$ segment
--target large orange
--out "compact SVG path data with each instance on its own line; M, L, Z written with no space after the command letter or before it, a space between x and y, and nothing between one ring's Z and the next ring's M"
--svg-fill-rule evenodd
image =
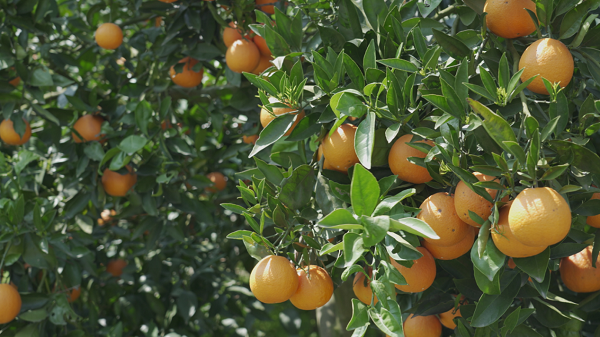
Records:
M549 38L540 39L528 46L521 56L519 64L519 69L525 68L520 78L523 82L536 75L540 75L527 86L530 91L540 94L549 94L542 80L542 77L547 79L549 82L554 83L559 82L560 87L566 87L570 82L572 78L574 69L574 60L568 48L561 42L557 40Z
M508 221L510 229L516 239L522 243L528 246L538 247L551 245L560 242L568 233L571 227L571 214L569 206L565 200L558 192L551 188L547 187L539 188L528 188L519 193L511 205L508 217Z
M410 314L403 323L404 337L440 337L442 330L441 324L439 319L435 315L425 316L415 316L414 314Z
M435 279L436 273L436 266L434 258L426 248L422 247L415 248L424 255L422 257L414 261L413 265L409 268L405 267L401 265L391 258L390 259L391 263L404 277L408 285L395 285L396 288L404 292L415 293L424 291L432 285Z
M366 280L365 282L366 277L364 273L358 272L355 276L353 282L353 290L356 297L362 302L367 305L370 305L372 300L375 305L378 301L378 298L375 296L373 300L374 293L370 287L370 281ZM370 267L366 269L370 277L372 275L372 271Z
M473 245L475 238L475 228L469 228L464 238L456 244L447 247L439 246L424 240L422 242L423 246L431 253L434 258L441 260L452 260L457 258L465 254L470 251Z
M31 135L31 128L29 122L23 119L26 127L25 132L22 137L14 130L13 122L9 119L4 119L0 124L0 137L5 144L12 145L21 145L26 143L30 139Z
M485 221L491 215L493 204L472 190L461 180L456 186L455 195L455 207L458 217L468 224L475 227L481 227L478 223L470 218L469 211L473 212L480 216ZM498 180L495 178L478 172L474 172L475 177L480 181L485 181L483 182ZM492 198L495 198L498 191L491 189L485 189L490 194Z
M123 269L127 266L128 262L122 259L115 259L113 260L112 260L107 264L106 271L115 277L119 277L123 274Z
M0 324L5 324L12 321L20 312L22 303L20 294L14 287L8 284L0 284L0 303L3 305L0 305Z
M95 39L97 43L100 47L104 49L113 50L117 48L122 44L123 38L123 34L121 28L115 24L111 23L104 23L97 28L95 35Z
M291 303L297 308L303 310L313 310L323 306L331 299L334 290L333 281L325 269L315 265L311 265L308 269L308 275L305 270L300 268L297 269L298 279L298 287L295 293L290 299Z
M117 172L111 170L107 168L103 171L102 182L103 186L106 193L112 196L121 197L125 196L130 189L134 186L137 181L137 174L133 172L132 168L127 164L126 168L129 172L123 175Z
M323 169L331 170L335 170L335 168L330 164L326 158L325 157L323 164ZM318 160L322 160L321 159L323 155L323 144L320 144L318 148L317 154Z
M223 41L225 45L225 46L229 48L235 41L243 39L242 38L241 32L237 29L237 25L233 22L229 22L229 27L224 28L223 35Z
M226 56L226 65L234 72L240 73L245 72L252 72L258 65L260 61L260 53L256 45L252 42L244 39L234 41L232 45L227 49Z
M453 330L456 328L456 323L453 321L455 317L462 317L460 312L460 308L452 308L446 312L439 314L439 318L441 323L446 327Z
M258 75L273 65L271 62L272 58L269 56L263 56L261 55L259 62L257 66L252 72L253 74Z
M74 123L73 128L77 133L72 132L73 140L77 143L85 142L90 141L97 141L101 140L105 136L101 132L101 127L103 122L103 118L97 115L92 115L88 114L81 117Z
M509 211L510 207L506 206L500 209L499 220L494 230L492 229L491 234L494 244L501 252L510 257L521 258L533 256L543 252L546 248L546 246L527 246L525 245L515 238L510 228L508 219L509 217Z
M567 288L575 292L583 293L594 292L600 290L600 256L596 261L596 268L592 267L592 246L588 246L587 248L576 254L561 259L560 268L561 279Z
M197 86L202 82L203 74L204 70L194 71L193 68L199 61L189 57L185 57L178 62L181 63L185 63L185 64L181 73L176 73L175 66L170 67L170 76L173 82L178 85L187 88L191 88Z
M206 176L214 185L211 187L207 187L207 191L215 193L224 190L226 187L226 179L224 175L220 172L211 172L206 175Z
M250 275L250 288L252 292L258 300L264 303L279 303L284 302L291 298L298 289L299 279L294 266L286 257L271 255L262 259L253 269Z
M588 216L586 220L587 224L591 226L596 228L600 228L600 214L593 216ZM591 199L600 199L600 193L594 193Z
M264 38L256 34L253 38L253 42L255 43L259 50L262 56L271 58L272 54Z
M255 2L258 8L266 13L271 14L271 15L274 14L274 5L271 4L274 3L278 2L278 0L256 0ZM265 4L269 4L270 5L265 5Z
M427 154L406 144L411 141L413 137L410 133L399 138L394 144L390 150L388 158L388 161L391 171L402 180L416 184L426 183L433 179L426 168L409 162L407 158L412 157L425 158ZM432 146L435 144L429 140L422 140L421 142L426 143Z
M356 153L354 142L357 127L351 124L342 124L330 135L325 138L322 143L324 155L328 164L331 168L340 172L346 173L348 169L358 163L359 163L359 159Z
M292 112L298 115L292 126L288 130L283 136L289 136L292 132L298 123L304 118L305 114L304 110L302 110L298 113L299 108L272 108L274 116L267 110L263 108L260 113L260 121L262 126L265 127L278 116L284 114Z
M504 38L511 39L529 35L536 30L535 24L526 9L530 10L536 14L536 6L534 2L530 0L487 0L484 6L484 12L487 13L486 18L486 24L492 33Z
M435 232L441 238L437 239L424 238L425 240L435 245L446 247L455 245L464 239L471 227L461 220L456 213L455 205L455 201L453 197L444 192L438 192L426 198L420 206L421 211L418 215L417 218L427 223Z

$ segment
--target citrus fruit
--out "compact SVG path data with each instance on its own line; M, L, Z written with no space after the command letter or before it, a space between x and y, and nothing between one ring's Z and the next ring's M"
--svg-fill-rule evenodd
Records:
M600 214L596 215L587 217L586 222L589 225L596 228L600 228ZM594 193L591 198L592 199L600 199L600 193Z
M456 327L456 323L452 320L456 317L462 317L460 312L460 308L453 308L443 313L439 314L439 318L442 325L443 325L447 328L454 330Z
M404 277L408 285L399 285L395 284L396 288L404 292L413 293L421 292L429 288L433 284L436 274L436 267L434 258L426 248L422 247L415 248L424 255L422 257L414 261L413 265L409 268L401 265L391 258L390 259L392 264Z
M123 38L123 34L121 28L115 24L111 23L104 23L98 27L95 33L95 39L97 43L100 47L104 49L113 50L117 48L122 44Z
M441 337L442 329L440 321L435 315L425 316L415 316L414 314L410 314L403 323L404 337Z
M0 137L5 144L12 145L21 145L26 143L30 139L31 135L31 128L29 122L23 119L26 127L25 132L22 137L14 130L13 122L9 119L4 119L0 124Z
M206 177L214 184L213 187L211 187L207 188L207 190L214 193L224 190L226 187L226 179L224 175L222 173L218 172L212 172L206 175Z
M504 38L511 39L529 35L535 31L536 27L534 22L526 9L530 10L536 14L536 4L530 0L486 0L483 11L487 13L486 18L486 24L490 31L496 35Z
M525 245L536 247L552 245L562 240L568 233L571 227L571 214L569 206L565 200L558 192L551 188L547 187L542 187L538 188L528 188L519 193L511 205L508 217L508 223L511 231L515 238Z
M159 16L155 18L155 22L154 26L156 27L160 27L163 21L163 18Z
M273 13L274 15L274 7L273 3L275 3L279 0L256 0L255 2L258 8L264 12L272 15ZM267 4L269 5L264 5Z
M9 81L9 85L10 84L15 87L19 85L21 81L21 78L18 76Z
M349 124L342 124L330 135L325 138L322 143L323 149L323 154L331 168L340 172L346 173L348 169L358 163L360 162L356 153L354 141L357 128L356 126Z
M465 254L470 251L473 245L475 238L475 229L470 227L467 231L467 235L462 240L455 244L447 247L439 246L424 240L422 242L423 246L429 251L434 258L441 260L452 260L457 258Z
M323 164L323 169L331 170L335 170L335 168L330 164L326 158L325 157ZM320 144L318 148L317 154L318 160L322 160L321 159L323 155L323 144Z
M250 275L250 288L252 292L258 300L264 303L281 303L291 298L295 293L298 288L299 278L294 266L286 257L271 255L262 259L253 269Z
M427 223L435 232L439 237L439 239L423 238L427 241L438 246L446 247L455 245L464 239L471 227L461 220L456 213L454 198L447 193L443 192L438 192L426 198L420 206L421 211L417 216L417 218Z
M541 77L546 78L549 82L554 83L559 82L560 87L566 87L570 82L572 78L574 69L574 60L568 48L561 42L557 40L549 38L544 38L537 41L528 46L521 56L519 63L519 69L524 69L520 80L524 82L535 75L539 75L526 87L530 90L535 93L548 95L549 93L544 84Z
M253 38L253 42L255 43L259 50L262 56L271 58L272 54L264 38L256 34Z
M596 268L592 267L592 246L588 246L587 248L571 256L562 258L560 264L560 270L561 278L566 287L574 292L583 293L594 292L600 290L600 258L597 259L596 264Z
M255 144L257 140L259 137L259 135L243 135L243 142L247 144Z
M265 127L278 116L284 114L292 112L298 115L292 125L284 135L285 136L289 136L298 123L304 118L305 114L304 110L302 110L298 113L299 108L272 108L274 116L266 109L262 108L260 114L260 121L262 126Z
M100 217L98 220L98 225L102 226L106 223L110 222L113 220L112 216L116 215L116 211L114 210L110 210L106 209L101 212Z
M527 246L525 245L515 238L510 228L508 219L509 217L509 211L510 207L506 206L500 209L499 220L494 230L492 229L491 234L494 244L501 252L510 257L521 258L533 256L543 252L546 248L546 246Z
M366 277L364 273L358 272L355 276L353 283L353 290L356 297L362 302L367 305L370 305L374 295L372 290L370 287L370 281L368 280L365 282ZM366 269L370 277L372 275L372 271L370 267ZM378 298L375 295L374 302L375 305L378 301Z
M85 142L90 141L98 141L102 139L104 135L101 132L101 127L103 122L103 118L97 115L88 114L81 117L74 123L73 128L77 133L73 132L72 133L73 140L77 143Z
M399 138L390 149L388 161L391 171L401 179L401 180L416 184L428 182L433 179L426 168L409 162L407 158L412 157L425 158L427 154L406 144L411 141L413 137L410 133ZM429 140L422 140L421 142L434 146L433 142Z
M323 306L329 301L333 294L334 289L333 282L326 270L318 266L312 265L308 267L308 275L305 270L300 268L297 269L298 279L298 287L295 293L290 299L291 303L297 308L303 310L313 310Z
M111 170L107 168L103 171L102 182L103 186L106 193L112 196L119 197L125 196L130 189L134 186L137 181L137 174L133 172L132 168L127 164L126 168L129 172L125 174L121 174L117 172Z
M0 307L0 324L5 324L12 321L20 312L22 303L20 294L14 287L8 284L0 284L0 303L3 303Z
M202 82L203 74L204 70L194 71L193 68L199 61L189 57L185 57L178 62L181 63L185 63L185 64L181 73L176 73L175 66L170 67L170 76L173 82L177 85L187 88L191 88L197 86Z
M258 66L260 59L260 53L257 47L253 42L243 39L234 41L232 45L227 49L226 56L226 65L234 72L240 73L245 72L252 72Z
M223 41L225 45L225 46L229 48L235 41L243 39L242 38L241 32L237 29L237 25L233 22L229 22L229 27L225 27L223 33Z
M71 303L75 302L80 296L81 294L81 290L80 286L75 286L77 287L72 288L72 290L68 292L67 297L68 302Z
M454 198L455 198L455 207L457 214L461 220L470 225L476 227L481 227L478 223L470 218L469 211L473 212L480 216L484 221L488 219L492 211L493 203L471 190L462 180L456 186ZM483 182L498 180L491 176L485 175L478 172L473 172L474 176L480 181L485 181ZM485 189L490 194L492 198L495 198L498 191L491 189Z
M119 277L123 274L123 270L127 265L128 264L125 260L121 259L115 259L113 260L112 260L107 264L106 271L115 277Z
M258 75L273 65L271 62L272 58L269 56L263 56L261 55L259 62L257 66L252 72L253 74Z

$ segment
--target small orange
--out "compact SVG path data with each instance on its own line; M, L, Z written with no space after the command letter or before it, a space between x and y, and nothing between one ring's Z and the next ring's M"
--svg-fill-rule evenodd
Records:
M350 167L352 167L360 161L356 153L355 146L355 136L357 129L357 127L351 124L342 124L330 135L325 138L322 143L323 149L323 154L331 168L340 172L346 173Z
M104 49L113 50L117 48L122 44L123 38L123 33L120 27L115 24L111 23L104 23L97 28L95 35L95 39L97 43L100 47Z
M367 280L365 284L366 277L364 273L358 272L355 276L353 282L353 290L356 297L362 302L367 305L370 305L372 300L375 305L378 301L378 298L374 295L372 290L370 287L370 281ZM369 266L366 270L370 277L372 274L372 270Z
M128 265L127 261L126 261L122 259L116 259L112 260L107 264L106 271L115 277L119 277L123 274L123 269Z
M77 133L72 132L73 140L77 143L92 141L100 141L104 136L104 134L101 134L101 127L103 122L103 118L97 115L88 114L81 117L74 123L73 128Z
M447 328L454 330L456 327L456 323L454 323L454 318L458 317L462 317L460 311L460 307L458 308L453 308L449 310L446 312L439 314L439 318L441 323Z
M229 48L235 41L243 39L242 38L241 32L237 29L237 25L233 22L229 22L229 27L225 27L223 33L223 41L225 45L225 46Z
M259 137L259 135L243 135L243 142L247 144L255 144Z
M446 247L455 245L464 239L471 227L461 220L456 213L455 206L455 202L453 197L444 192L438 192L426 198L420 206L421 211L417 216L417 218L427 223L435 232L441 238L437 239L423 238L427 241L438 246Z
M304 118L305 114L304 110L302 110L298 113L299 108L272 108L274 116L267 110L263 108L260 113L260 121L262 126L265 127L278 116L281 115L292 112L298 115L292 125L284 135L285 136L289 136L292 132L298 123Z
M493 204L472 190L461 180L456 187L454 198L455 198L455 206L457 214L465 223L475 227L481 227L478 223L470 218L469 211L473 212L480 216L484 221L488 219L492 211ZM477 172L473 172L474 176L480 181L486 182L498 180L494 177ZM491 189L485 189L490 194L492 198L495 198L498 191ZM506 201L509 198L505 198Z
M224 190L226 187L226 179L224 175L220 172L212 172L206 175L206 177L214 184L213 187L210 187L206 188L207 191L215 193Z
M600 228L600 214L593 216L588 216L586 220L586 223L591 226L596 228ZM591 198L592 199L600 199L600 193L594 193Z
M422 242L423 246L431 253L434 258L441 260L452 260L457 258L469 252L473 245L475 238L475 228L469 228L467 234L464 239L458 242L457 244L446 247L440 246L433 244L428 241L424 240Z
M160 17L156 17L155 20L155 27L160 27L163 21L163 18L159 16Z
M254 42L258 48L262 56L271 58L272 54L264 38L258 35L255 35L253 39Z
M81 287L79 286L75 286L77 287L73 287L71 291L67 294L67 298L69 303L73 303L74 302L80 297L81 293Z
M326 304L332 297L334 289L333 282L326 270L318 266L312 265L308 267L308 275L305 270L300 268L297 269L298 279L298 287L295 293L290 299L291 303L297 308L303 310L313 310Z
M106 193L112 196L118 197L122 197L126 195L130 189L134 186L137 181L137 174L133 172L132 168L128 164L126 168L129 172L123 175L119 173L106 168L103 173L102 180L102 184Z
M275 303L281 303L286 301L292 297L297 291L299 282L299 278L294 266L287 258L281 256L269 255L262 259L253 269L251 273L249 282L251 291L259 301L270 304Z
M435 315L425 316L414 316L414 314L410 314L403 323L404 337L441 337L442 329L440 321Z
M536 14L536 4L530 0L486 0L483 11L487 13L486 18L486 24L491 32L503 38L512 39L529 35L535 31L536 27L534 22L526 9L530 10Z
M21 81L21 78L18 76L9 81L9 85L10 84L15 87L19 85Z
M508 219L509 217L509 211L510 207L506 206L500 209L499 220L497 225L491 232L492 239L496 247L503 253L508 256L518 258L523 258L533 256L543 252L546 248L546 246L537 246L539 247L525 245L515 238L510 228Z
M391 258L390 259L391 263L404 277L408 285L395 285L396 288L404 292L415 293L424 291L432 285L435 279L436 273L436 266L434 258L426 248L422 247L415 248L424 255L422 257L414 261L413 265L409 268L405 267L401 265Z
M187 88L197 87L202 81L204 69L203 68L198 71L194 71L193 68L199 61L189 57L185 57L178 62L181 63L185 63L185 64L181 73L176 73L175 66L171 66L170 71L170 76L174 84Z
M274 64L271 63L272 58L270 56L266 57L267 56L261 56L259 62L257 66L252 72L253 74L258 75L259 75Z
M600 290L600 256L596 261L596 268L592 267L592 246L588 246L587 248L571 256L562 258L560 264L560 272L561 278L566 287L572 291L580 293L585 293L594 292Z
M26 143L30 139L31 135L31 128L29 122L23 119L26 128L24 133L22 137L14 130L13 122L9 119L4 119L0 124L0 137L5 144L12 145L22 145Z
M260 53L257 47L253 42L243 39L234 41L232 45L227 49L226 56L226 63L230 70L237 73L248 72L252 72L258 65L260 61Z
M12 286L8 284L0 284L0 297L2 305L0 307L0 324L5 324L11 322L19 313L21 309L22 303L21 297L18 291Z
M255 2L256 4L258 9L268 14L274 14L274 7L273 3L279 2L277 1L279 0L256 0ZM269 4L267 5L264 4Z
M574 70L574 60L569 50L561 41L549 38L540 39L528 46L521 56L519 63L519 69L524 69L520 80L524 82L535 75L539 75L526 87L530 90L535 93L548 95L549 93L544 84L542 78L546 78L549 82L554 83L559 82L559 85L564 88L569 84L572 78Z
M402 180L415 184L427 183L433 179L426 168L409 162L407 158L412 157L425 158L427 154L406 144L412 140L413 136L408 134L398 138L390 150L388 158L388 161L391 171ZM429 140L422 140L421 142L434 146L433 142Z

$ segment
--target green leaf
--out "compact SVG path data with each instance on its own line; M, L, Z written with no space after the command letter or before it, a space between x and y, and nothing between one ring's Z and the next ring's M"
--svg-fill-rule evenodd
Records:
M383 59L381 60L377 60L377 62L391 68L401 70L412 73L418 71L418 68L412 63L408 61L401 59Z
M371 168L371 163L373 155L373 151L375 143L375 131L376 117L374 112L368 112L365 119L358 126L354 140L354 146L357 155L362 165L369 169Z
M236 231L231 233L227 235L227 237L228 239L243 240L244 235L245 236L250 237L253 232L252 231L244 230L238 230Z
M353 265L362 255L365 251L363 244L363 238L355 233L348 232L344 235L343 240L345 267Z
M549 140L550 148L558 154L559 161L566 164L570 163L572 165L583 171L596 174L600 174L600 158L597 154L582 146L574 143L560 140Z
M494 139L498 145L508 152L511 152L508 146L503 142L508 141L517 142L516 137L511 127L505 119L494 113L488 108L480 103L469 98L468 100L473 110L484 118L482 124L492 139Z
M431 227L425 222L419 219L410 217L398 218L400 219L390 218L390 232L396 232L402 230L415 235L432 239L439 239L439 237Z
M135 118L136 124L143 133L148 137L148 124L151 118L153 111L151 105L147 101L143 101L137 104L135 111Z
M299 209L310 201L315 185L315 178L314 169L308 165L302 165L293 170L292 175L282 181L279 200L285 204L293 210Z
M363 62L363 68L366 73L366 69L373 68L377 68L376 60L376 56L375 41L371 40L364 55Z
M462 84L475 93L488 99L493 102L496 100L496 96L488 92L486 88L473 84L468 83L464 83Z
M370 216L375 209L379 200L380 192L380 188L377 180L372 173L359 164L354 166L354 171L351 186L351 199L354 212L359 216L364 215Z
M548 265L548 263L550 256L550 248L548 248L539 254L531 257L525 258L513 258L513 260L518 267L525 272L534 279L541 283L544 279Z
M412 196L416 193L416 189L412 188L403 191L394 196L386 198L379 203L373 213L373 216L383 215L387 213L395 206L400 202L405 199Z
M370 247L382 241L385 237L390 225L390 218L386 216L381 216L375 217L361 216L361 222L364 226L365 231L363 233L363 242L366 247Z
M284 176L279 168L273 165L268 164L262 160L256 157L254 157L255 162L258 168L264 175L267 180L275 185L279 186L284 178Z
M485 249L484 254L480 257L478 252L480 243L479 244L479 240L476 240L471 250L471 258L473 265L491 281L493 280L496 274L504 265L505 255L498 250L495 246L492 240L487 241Z
M147 143L148 142L146 138L142 136L132 135L131 135L126 138L122 140L118 146L119 149L126 153L131 154L135 153L143 148Z
M48 69L44 68L36 68L31 74L30 84L34 86L53 86L54 84L52 77Z
M328 227L336 225L345 224L353 224L358 225L361 223L355 219L351 212L346 209L337 209L332 212L326 216L319 220L318 225L324 227Z
M261 132L259 137L256 143L249 156L250 158L258 153L284 136L287 131L293 124L295 120L298 116L294 114L283 114L285 115L280 115L269 123Z
M361 327L369 325L369 318L367 308L367 306L357 299L353 297L352 302L352 317L348 323L346 329L349 331L354 330Z
M478 302L471 322L471 326L479 328L489 326L498 320L506 311L510 307L520 288L521 281L517 274L513 272L503 274L501 281L501 294L493 295L484 294Z
M391 337L398 337L403 336L402 320L395 318L386 308L382 307L378 310L375 308L369 308L368 312L370 317L378 328L383 332Z
M458 59L462 59L471 55L472 51L461 41L454 37L449 36L436 29L432 29L435 38L443 49L448 54L454 58Z
M494 80L487 70L480 66L479 69L481 79L488 93L489 92L493 98L494 102L498 101L497 90L496 84Z

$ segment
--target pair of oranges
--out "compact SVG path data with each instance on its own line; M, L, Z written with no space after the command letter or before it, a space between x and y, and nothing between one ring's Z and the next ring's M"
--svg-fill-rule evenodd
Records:
M227 48L226 57L227 66L233 71L238 73L249 72L258 75L271 66L272 54L264 38L258 35L250 36L249 34L242 36L242 32L234 22L230 22L228 27L223 30L223 41Z

